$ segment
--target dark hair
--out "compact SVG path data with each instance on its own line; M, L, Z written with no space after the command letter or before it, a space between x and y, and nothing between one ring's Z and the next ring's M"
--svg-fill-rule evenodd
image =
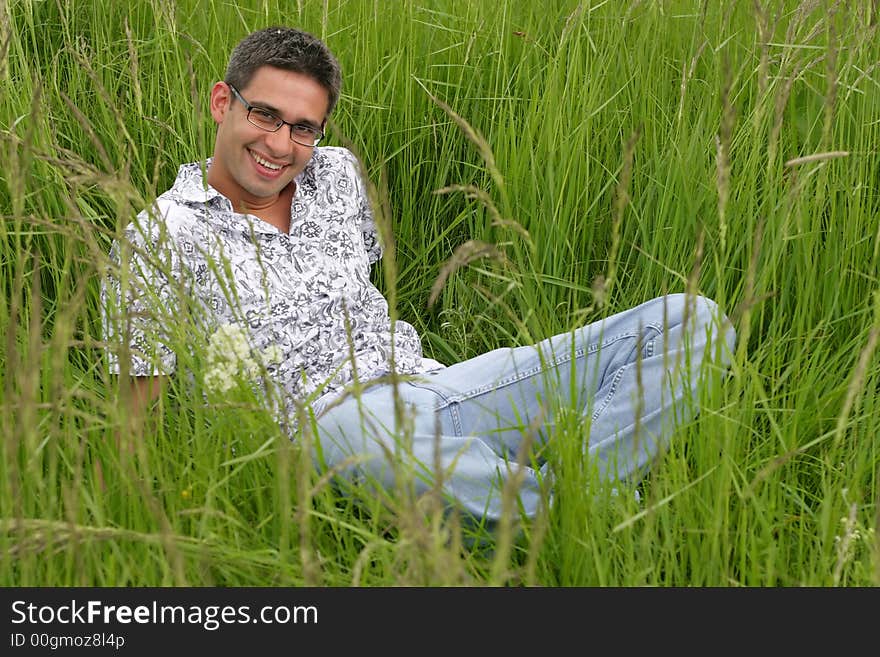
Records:
M294 28L274 26L253 32L240 41L232 51L224 79L226 83L239 89L245 89L256 71L263 66L270 66L307 75L314 79L327 90L329 103L327 114L331 113L339 97L341 85L341 75L339 63L324 42L309 33Z

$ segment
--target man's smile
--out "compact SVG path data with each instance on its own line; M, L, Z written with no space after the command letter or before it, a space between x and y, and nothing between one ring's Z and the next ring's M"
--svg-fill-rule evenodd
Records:
M251 149L247 149L254 161L263 167L274 172L279 171L289 165L286 163L275 163L261 156Z

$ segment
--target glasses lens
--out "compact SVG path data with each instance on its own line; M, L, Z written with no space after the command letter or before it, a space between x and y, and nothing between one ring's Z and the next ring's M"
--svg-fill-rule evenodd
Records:
M283 123L280 119L273 114L265 110L258 108L253 108L249 111L248 120L255 125L263 129L271 131L277 130Z
M321 133L310 127L302 125L295 125L291 127L291 136L294 141L298 143L311 146L316 144L320 141Z

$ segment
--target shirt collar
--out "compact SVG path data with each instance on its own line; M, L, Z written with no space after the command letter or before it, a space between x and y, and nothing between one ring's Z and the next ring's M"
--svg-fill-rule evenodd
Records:
M236 216L231 202L227 197L207 183L202 171L207 172L213 160L213 156L201 161L192 162L180 165L176 179L172 187L172 193L185 203L204 205L211 203L222 206L229 213L225 221L235 223ZM303 171L295 177L294 181L297 186L297 197L303 193L302 182L306 180L313 181L314 175L312 168L314 157L312 157ZM260 232L278 232L276 228L265 222L259 221L252 225Z
M183 164L179 167L177 177L173 186L174 193L182 200L187 202L205 204L219 197L228 200L217 190L208 184L203 173L207 171L211 164L213 158L207 158L204 162L204 169L202 169L203 162L199 161Z

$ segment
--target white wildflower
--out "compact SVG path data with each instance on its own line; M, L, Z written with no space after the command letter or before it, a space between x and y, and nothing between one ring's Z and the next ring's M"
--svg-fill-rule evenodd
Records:
M207 353L208 362L219 362L224 360L243 361L251 358L251 351L246 331L238 325L226 323L220 326L210 338Z
M848 563L856 559L859 554L863 554L863 549L869 549L873 543L874 533L872 529L866 529L857 522L857 506L854 501L849 507L849 514L839 519L842 526L841 533L834 537L834 543L837 556L836 563L833 574L833 582L835 586L840 583L844 569ZM846 498L846 492L844 488L844 498Z
M254 380L261 371L260 362L255 357L249 341L249 336L245 329L235 324L223 324L210 337L206 352L207 369L204 380L207 389L223 394L233 388L237 380ZM260 352L260 359L264 362L279 362L282 357L281 349L275 344Z
M205 385L208 389L218 393L226 393L231 389L235 381L234 377L235 373L232 367L227 363L217 364L209 369L205 375L204 381Z

